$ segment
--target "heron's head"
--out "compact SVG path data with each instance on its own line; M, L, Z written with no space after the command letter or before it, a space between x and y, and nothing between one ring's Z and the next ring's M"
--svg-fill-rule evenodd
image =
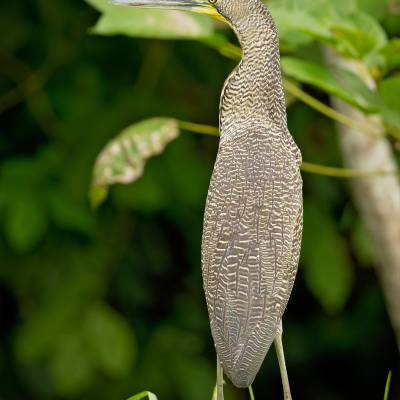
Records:
M125 5L133 7L152 8L157 8L179 10L185 10L210 15L225 22L230 22L239 20L247 16L253 10L255 5L261 5L260 0L111 0L115 4Z

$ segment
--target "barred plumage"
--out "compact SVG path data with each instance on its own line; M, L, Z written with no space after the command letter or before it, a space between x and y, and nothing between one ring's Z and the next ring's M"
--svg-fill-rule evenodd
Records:
M280 338L281 320L292 290L298 264L302 227L302 182L300 173L301 155L287 128L286 113L281 74L277 32L271 15L260 0L111 0L116 3L134 6L185 9L221 17L230 24L239 38L243 51L243 58L226 82L221 96L220 113L220 146L209 190L205 214L202 253L203 279L212 332L218 354L225 371L236 386L246 387L253 381L270 346L276 337ZM284 362L280 362L285 395L289 400L290 392ZM281 341L277 340L279 353L283 353ZM221 373L217 383L221 385Z
M252 383L275 336L291 293L298 264L302 227L302 182L300 172L301 156L287 129L285 105L280 70L278 40L274 23L270 14L259 0L221 0L216 3L217 10L230 22L237 34L243 49L243 60L226 81L221 98L220 123L221 140L207 199L202 246L202 263L204 287L214 342L225 372L237 387L247 387Z

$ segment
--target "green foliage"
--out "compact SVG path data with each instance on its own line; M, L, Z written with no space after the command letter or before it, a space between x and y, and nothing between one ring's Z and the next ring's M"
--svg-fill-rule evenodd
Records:
M59 394L68 397L75 396L87 388L93 380L95 370L95 366L89 352L83 339L79 334L72 331L60 336L55 344L54 352L49 363L49 368L51 376Z
M336 313L342 310L350 295L352 288L354 277L350 258L347 252L346 246L330 217L314 202L309 200L305 202L304 222L304 236L302 250L302 256L304 263L304 275L310 289L328 313ZM311 232L319 232L314 236Z
M390 387L392 375L392 371L389 371L389 372L386 383L385 388L384 396L384 400L388 400L389 396Z
M323 90L332 95L336 96L358 108L365 108L372 106L365 104L365 100L361 96L355 97L353 93L346 86L341 84L332 74L327 68L320 64L291 57L282 57L281 63L285 75L302 83L305 83L313 85ZM364 86L364 90L368 92L368 88Z
M89 311L85 319L83 328L87 344L100 368L107 374L111 376L122 377L127 374L131 367L136 353L133 337L129 326L126 321L111 309L101 304L93 306Z
M400 100L399 96L400 88L400 77L395 76L386 79L380 82L379 86L379 90L385 102L391 109L396 110L400 110Z
M347 57L361 58L365 58L370 54L385 45L387 40L385 32L376 20L368 14L361 11L357 6L355 1L340 1L334 3L328 0L320 0L316 1L308 0L285 0L283 1L273 0L270 5L272 14L276 17L278 26L283 28L283 37L285 37L285 31L289 30L294 32L299 31L332 47L342 54Z
M400 66L400 39L396 38L389 41L379 50L378 55L381 58L378 58L377 62L382 69L384 73L390 72Z
M145 392L142 392L129 398L128 400L140 400L146 397L148 397L149 400L157 400L157 396L152 393L148 391L143 391Z
M201 400L210 397L215 381L215 363L200 275L200 246L204 204L217 146L216 138L186 133L178 136L179 130L215 134L215 129L179 122L185 120L217 126L220 88L235 64L221 55L237 60L241 53L226 29L204 16L111 6L106 0L67 2L60 0L39 0L28 5L13 1L0 4L0 303L0 396L9 399L122 399L149 387L163 399ZM290 374L294 382L304 382L304 370L315 384L294 387L298 398L370 399L382 391L381 379L369 379L397 363L397 352L386 315L383 299L371 267L375 264L371 242L350 200L350 187L334 179L304 174L306 201L304 244L299 276L285 318L285 338ZM400 110L398 99L399 45L400 23L384 0L269 0L280 33L284 77L327 107L332 94L365 112L380 114L391 127L397 127ZM306 161L335 166L342 165L332 121L298 101L291 101L287 120ZM361 64L376 78L377 91L369 90L358 76L350 71L324 66L321 45L326 45ZM269 354L255 386L257 398L280 398L278 368ZM129 168L138 174L145 167L145 174L132 185L116 185L109 200L97 213L92 213L86 194L94 181L94 204L103 201L111 184L127 179ZM341 364L335 375L321 373L321 366ZM244 397L227 385L229 400ZM156 39L191 39L170 44ZM124 152L108 152L116 142ZM166 135L151 135L169 125ZM127 40L120 35L153 40ZM165 119L148 119L158 115L172 116ZM100 153L105 163L94 162ZM129 139L129 148L120 144ZM147 391L138 396L151 397Z
M94 174L91 192L91 202L96 208L106 197L109 185L117 183L122 183L127 184L133 182L139 178L143 173L145 161L150 157L161 153L169 142L177 138L179 134L178 125L176 121L172 119L155 118L133 125L126 129L112 141L105 148L98 157L94 169Z
M26 197L13 202L8 208L5 220L5 233L11 247L16 251L22 253L29 251L42 239L47 229L47 216L44 209L37 199Z
M145 37L167 39L172 39L187 38L200 39L209 37L213 31L212 21L207 17L191 14L173 11L134 9L121 6L116 6L105 0L85 0L103 13L92 31L97 34L108 35L123 34L134 37Z

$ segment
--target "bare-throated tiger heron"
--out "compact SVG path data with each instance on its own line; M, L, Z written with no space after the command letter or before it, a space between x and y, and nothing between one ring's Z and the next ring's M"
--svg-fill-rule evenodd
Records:
M284 95L281 76L278 37L272 16L260 0L114 0L114 2L134 6L168 8L206 13L227 21L238 36L243 52L242 60L226 81L222 92L220 106L220 146L209 190L205 213L202 252L203 279L212 333L219 359L227 376L237 387L247 387L252 383L272 342L276 341L283 381L287 380L281 343L281 322L294 282L298 265L302 228L302 181L300 173L301 154L288 131ZM291 398L286 384L285 398Z

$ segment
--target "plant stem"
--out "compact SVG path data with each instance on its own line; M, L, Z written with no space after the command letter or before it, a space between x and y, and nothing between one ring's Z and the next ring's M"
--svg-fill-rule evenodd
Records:
M339 168L326 166L307 162L303 162L301 169L305 172L321 175L339 178L355 178L376 177L397 174L399 173L396 171L374 171L358 170L346 168Z
M219 136L219 130L218 128L213 126L200 124L184 121L178 121L178 124L179 128L185 130L196 133L209 135L214 136Z
M385 387L384 400L388 400L389 396L390 387L392 375L392 371L389 371L389 372L386 383Z
M255 398L253 390L251 384L249 387L250 400L255 400Z
M284 87L288 92L312 108L335 121L339 122L352 128L361 130L365 133L372 136L377 137L381 135L377 129L371 128L371 125L369 123L368 125L352 119L328 106L313 97L294 84L294 83L286 79L283 80Z
M303 162L301 169L305 172L312 173L325 176L341 178L351 178L374 177L397 174L397 171L366 171L333 167L326 166L307 162ZM184 121L178 121L178 125L181 129L195 133L216 136L220 135L217 127Z

